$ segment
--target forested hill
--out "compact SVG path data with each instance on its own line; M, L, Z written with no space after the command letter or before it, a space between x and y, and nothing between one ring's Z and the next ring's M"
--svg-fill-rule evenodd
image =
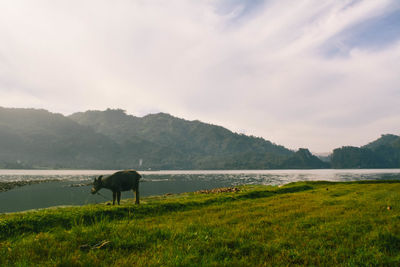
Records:
M130 116L121 110L91 111L76 113L68 117L58 114L51 113L45 110L0 108L0 168L79 168L112 169L134 168L139 169L266 169L293 168L322 168L327 167L326 163L321 162L304 149L296 153L283 147L260 138L234 133L222 127L196 121L189 121L177 118L165 113L153 114L142 117Z
M82 113L76 113L70 116L71 119L83 125L90 127L97 132L108 136L115 141L121 144L125 144L137 140L145 140L161 146L167 146L178 150L187 155L228 155L239 152L268 153L272 153L282 155L289 155L293 152L281 146L276 145L263 139L234 133L222 127L204 123L197 121L189 121L174 117L168 114L162 113L147 115L142 118L126 115L124 111L120 110L108 110L104 111L89 111Z
M347 146L335 149L331 157L331 164L333 168L400 168L400 136L389 134L380 136L380 138L364 146L360 147Z
M113 158L117 153L117 144L106 136L97 133L89 127L83 126L60 114L54 114L45 110L27 109L13 109L0 107L0 168L98 168L112 168L115 164Z
M98 133L106 135L123 147L128 148L135 153L137 146L145 145L140 149L144 151L140 155L144 163L157 160L164 165L159 168L209 169L238 169L249 168L253 169L264 168L279 168L283 161L294 152L263 139L234 133L222 127L195 121L189 121L174 117L168 114L162 113L148 115L141 118L129 115L121 110L107 110L105 111L90 111L72 114L70 118L83 125L91 127Z

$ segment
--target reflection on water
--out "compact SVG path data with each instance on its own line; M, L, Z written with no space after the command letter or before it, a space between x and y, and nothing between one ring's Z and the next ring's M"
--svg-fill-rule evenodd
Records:
M372 180L381 179L400 179L400 169L349 170L278 170L214 171L141 171L143 178L140 186L141 196L158 195L169 193L175 193L188 192L219 187L247 184L279 185L297 181L313 181L317 180L338 181ZM80 205L107 201L104 197L111 199L111 192L105 189L101 190L102 196L90 194L90 184L97 175L111 174L116 171L88 170L0 170L0 185L16 183L23 181L35 181L35 183L19 187L15 187L8 191L0 193L0 212L8 212L47 207L58 205ZM122 198L133 198L133 192L122 192ZM39 180L44 182L36 184Z

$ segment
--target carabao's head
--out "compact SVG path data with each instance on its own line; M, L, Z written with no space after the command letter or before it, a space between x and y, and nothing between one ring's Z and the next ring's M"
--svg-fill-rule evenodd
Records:
M98 192L102 187L102 176L98 176L100 177L94 179L93 186L91 190L91 193L94 194Z

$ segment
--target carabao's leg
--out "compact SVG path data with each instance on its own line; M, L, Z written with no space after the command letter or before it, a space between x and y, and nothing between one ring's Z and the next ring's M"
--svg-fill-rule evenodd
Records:
M121 193L119 190L117 193L117 200L119 206L120 204Z
M138 187L135 191L136 199L135 204L139 204L139 191Z
M113 205L115 205L116 196L116 192L114 190L113 192Z

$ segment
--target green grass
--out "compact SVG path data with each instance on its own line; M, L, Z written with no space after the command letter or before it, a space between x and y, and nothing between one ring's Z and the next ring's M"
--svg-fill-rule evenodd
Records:
M0 215L0 266L146 266L285 266L289 265L340 266L400 266L400 182L382 181L344 183L316 182L293 183L282 187L260 186L243 186L240 192L232 193L198 194L190 193L166 196L144 198L139 206L133 204L133 200L125 200L121 206L89 205L78 207L59 208Z

